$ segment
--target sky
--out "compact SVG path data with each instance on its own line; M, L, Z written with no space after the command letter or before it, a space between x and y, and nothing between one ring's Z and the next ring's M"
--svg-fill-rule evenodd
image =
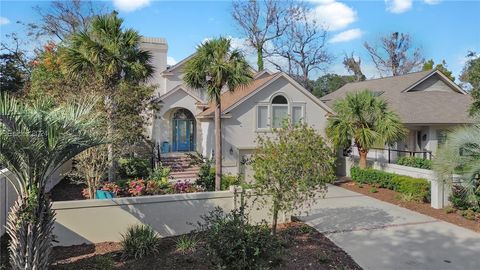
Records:
M326 72L348 74L341 62L345 54L353 53L362 59L362 71L370 78L380 76L363 45L365 41L373 44L382 36L395 31L411 34L414 47L419 47L427 60L432 59L436 62L446 61L448 68L453 71L454 76L458 77L465 63L468 51L480 52L480 0L457 1L449 0L377 0L363 1L309 0L312 10L311 16L327 28L327 49L335 58ZM118 11L120 16L124 18L126 27L134 28L145 36L166 38L169 46L168 53L168 64L174 64L194 52L197 45L207 38L222 36L231 37L236 47L245 49L245 40L231 16L231 2L222 0L214 1L165 1L143 0L114 0L95 3ZM14 31L20 32L24 30L16 21L35 22L39 20L38 14L33 10L33 6L48 7L48 1L0 0L0 37L4 41L5 35ZM247 57L254 64L255 56L250 50L246 49ZM312 79L324 73L315 72Z

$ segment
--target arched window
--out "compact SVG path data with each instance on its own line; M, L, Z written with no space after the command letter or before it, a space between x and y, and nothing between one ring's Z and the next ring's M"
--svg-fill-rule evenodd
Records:
M288 106L288 101L286 97L282 95L276 95L272 100L272 127L274 128L278 128L282 126L282 122L287 118L289 113Z

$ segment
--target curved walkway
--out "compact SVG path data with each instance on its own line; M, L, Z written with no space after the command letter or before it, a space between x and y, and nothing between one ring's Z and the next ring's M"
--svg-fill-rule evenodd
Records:
M299 218L323 233L336 244L352 256L355 261L365 269L380 270L407 270L411 269L432 270L448 269L475 270L480 269L480 234L470 230L391 204L354 192L335 186L329 186L329 191L325 199L317 201L307 215L302 216Z

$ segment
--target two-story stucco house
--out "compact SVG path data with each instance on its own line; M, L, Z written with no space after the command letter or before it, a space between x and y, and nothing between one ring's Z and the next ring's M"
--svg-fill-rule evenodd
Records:
M256 74L253 80L249 85L230 91L224 92L221 97L222 117L222 130L223 168L224 172L234 174L245 173L242 169L242 160L254 150L256 146L255 141L259 134L266 134L271 131L273 127L279 127L286 116L294 122L304 121L324 135L328 115L331 111L326 105L286 74L279 72L275 73L267 71L263 71ZM190 89L182 81L183 74L182 69L189 57L172 66L166 65L168 45L164 39L152 38L145 38L142 47L152 52L156 71L151 82L157 85L156 93L159 97L161 109L156 114L149 131L152 141L162 146L162 156L170 156L182 153L196 151L208 157L212 156L214 148L214 108L210 103L203 89Z
M408 130L408 136L402 141L397 143L392 149L404 151L390 153L391 162L399 155L413 155L430 158L430 153L434 156L437 149L446 139L447 131L459 126L472 123L474 120L468 115L468 110L472 102L472 97L439 71L433 70L410 73L402 76L388 77L347 84L320 99L331 108L334 108L335 101L345 97L347 93L365 90L373 91L381 98L387 101L391 109L397 113ZM371 151L368 157L375 158L378 152ZM426 152L424 153L412 153L414 152Z

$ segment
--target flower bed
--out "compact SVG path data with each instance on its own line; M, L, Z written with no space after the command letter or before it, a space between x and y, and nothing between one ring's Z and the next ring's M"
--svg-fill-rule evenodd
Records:
M151 195L173 194L184 193L201 192L206 190L203 187L191 182L185 181L169 182L167 179L158 181L159 180L147 180L140 178L127 181L122 181L118 183L108 182L104 182L99 189L103 191L111 192L116 197L131 197ZM88 192L83 192L84 196L88 199Z

